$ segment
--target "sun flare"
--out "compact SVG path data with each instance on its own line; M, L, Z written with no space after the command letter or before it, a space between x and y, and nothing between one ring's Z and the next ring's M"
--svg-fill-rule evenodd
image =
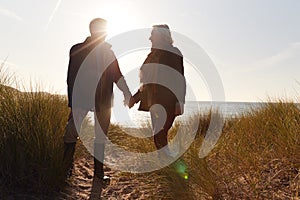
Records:
M132 14L134 12L129 12L130 9L126 8L125 6L121 7L121 5L110 5L105 7L102 11L96 10L93 12L94 16L98 16L107 20L107 33L109 38L124 32L137 28L138 21L136 17ZM101 13L100 15L98 14Z

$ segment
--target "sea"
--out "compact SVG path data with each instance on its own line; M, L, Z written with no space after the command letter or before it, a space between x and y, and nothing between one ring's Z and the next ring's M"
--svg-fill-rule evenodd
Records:
M189 117L199 113L204 115L210 111L210 110L217 111L225 118L235 118L252 111L260 108L267 103L253 102L222 102L200 101L189 101L185 103L184 110L184 114L175 119L180 120L188 119ZM122 105L120 106L114 106L112 109L112 117L111 119L112 123L127 127L132 127L137 128L143 126L148 123L150 123L150 116L149 112L138 111L138 105L136 105L130 109L126 108Z

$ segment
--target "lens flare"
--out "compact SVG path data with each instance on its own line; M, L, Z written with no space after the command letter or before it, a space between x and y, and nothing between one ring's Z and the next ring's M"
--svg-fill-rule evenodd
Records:
M186 180L188 179L188 175L186 174L184 177L185 181Z
M186 180L188 179L188 170L186 164L183 160L180 160L176 161L175 165L175 169L178 174Z

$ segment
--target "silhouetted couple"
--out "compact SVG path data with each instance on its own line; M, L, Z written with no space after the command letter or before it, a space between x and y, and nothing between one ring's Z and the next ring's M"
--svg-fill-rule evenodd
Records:
M94 111L95 123L94 162L94 176L101 179L105 179L103 167L104 153L106 137L110 122L113 92L113 83L115 83L124 95L124 103L131 108L136 103L140 102L139 110L150 112L155 145L158 150L164 147L164 153L168 156L174 156L168 147L167 134L173 123L175 117L182 114L185 101L186 85L184 77L183 57L180 51L174 45L168 25L154 25L151 34L150 38L152 45L151 51L144 62L140 70L140 81L141 85L136 94L132 96L125 80L120 70L119 65L114 53L111 49L111 45L105 42L106 32L106 20L100 18L96 18L90 22L90 30L91 36L87 38L84 42L74 45L70 51L70 56L67 81L68 87L68 105L71 109L64 137L64 163L66 168L67 176L71 176L73 165L73 159L76 141L79 139L77 130L79 130L83 120L89 111Z

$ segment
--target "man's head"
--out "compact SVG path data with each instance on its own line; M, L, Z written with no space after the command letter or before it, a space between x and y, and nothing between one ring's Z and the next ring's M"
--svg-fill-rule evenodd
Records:
M96 18L92 20L89 25L90 32L92 37L101 37L106 36L106 27L107 21L104 19L100 18Z

